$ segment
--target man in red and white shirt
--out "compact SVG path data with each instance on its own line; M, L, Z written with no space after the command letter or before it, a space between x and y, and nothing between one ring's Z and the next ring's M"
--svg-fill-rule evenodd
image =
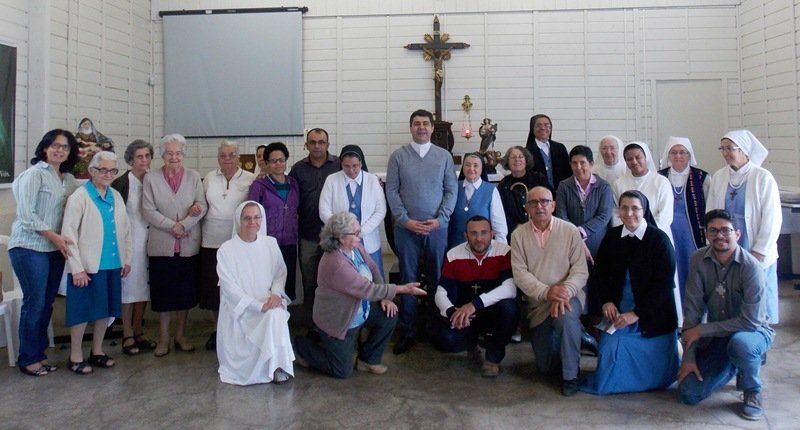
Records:
M466 221L465 242L452 248L447 252L435 297L439 315L432 324L431 340L435 347L445 352L471 351L476 358L480 359L480 350L477 345L478 335L487 332L485 359L482 364L482 375L493 378L499 374L499 364L505 356L505 349L518 324L519 312L515 299L516 293L511 271L510 248L507 244L492 239L493 233L490 220L477 214Z

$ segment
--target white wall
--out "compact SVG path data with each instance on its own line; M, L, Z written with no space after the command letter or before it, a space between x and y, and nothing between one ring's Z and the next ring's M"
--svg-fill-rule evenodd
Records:
M798 100L798 70L800 59L797 50L800 21L800 1L784 0L763 1L745 0L739 8L738 30L740 46L743 118L743 126L751 130L769 148L770 153L765 166L773 173L780 184L796 186L800 185L800 155L797 150L800 139Z
M28 121L28 34L29 30L28 23L29 3L24 0L2 0L0 4L0 42L17 47L17 64L15 118L15 171L20 171L24 168L28 133L27 125ZM15 208L11 188L0 188L0 234L9 234Z
M737 9L733 2L703 2L704 6L685 2L537 2L538 10L520 10L525 2L500 1L490 2L402 2L308 2L309 11L304 17L305 128L324 127L331 133L332 153L344 144L355 143L363 147L372 171L383 171L390 152L409 141L407 122L409 113L418 107L433 109L432 64L421 59L421 53L404 50L404 44L423 41L422 35L432 31L432 12L438 12L443 32L451 33L451 41L469 42L471 48L453 51L452 59L445 63L444 118L454 123L457 154L477 149L479 137L469 141L459 136L462 98L468 93L473 101L472 124L475 128L485 115L499 123L497 149L525 143L530 116L542 111L554 118L554 138L570 146L595 142L608 133L627 139L654 140L656 133L652 117L653 105L652 86L659 80L722 78L726 86L728 114L726 128L740 126L739 65L737 41ZM161 74L161 24L157 14L160 10L268 6L279 2L215 1L172 2L155 0L153 4L156 87L154 134L173 131L162 129L163 93ZM198 157L187 161L203 171L214 167L216 141L197 140ZM293 157L304 156L301 138L287 137ZM246 140L246 150L252 151L262 139Z
M50 93L49 106L51 128L58 127L76 131L78 121L84 117L90 117L100 131L113 139L117 148L122 149L135 138L152 139L152 90L148 83L152 67L152 51L150 9L150 1L110 0L53 1L51 7L51 19Z
M407 114L417 107L432 108L431 64L403 48L406 43L422 42L422 34L431 32L432 14L439 13L443 28L455 40L472 44L469 49L455 52L445 66L444 113L459 132L462 95L469 94L473 100L472 126L486 114L499 123L498 148L524 143L531 114L549 112L555 123L554 137L570 145L595 141L604 134L615 133L626 139L652 140L655 135L653 88L661 80L722 79L726 86L727 128L748 127L772 150L767 164L781 184L800 185L800 155L798 151L798 33L800 0L708 0L701 2L652 0L543 1L501 0L391 0L383 2L307 0L309 11L304 18L304 71L306 127L321 126L331 131L334 153L345 143L363 144L372 171L383 171L389 152L408 141ZM73 129L82 116L92 116L100 129L122 147L135 137L156 140L163 132L163 92L160 10L280 6L280 1L188 0L0 0L0 40L18 46L15 165L18 172L24 169L42 132L54 127ZM194 142L188 162L204 171L214 166L216 141ZM0 233L8 233L15 206L9 189L0 189ZM469 142L457 136L456 153L477 148L477 138ZM301 138L287 138L294 155L303 155ZM246 152L272 139L243 139ZM152 72L157 82L153 89L146 84Z

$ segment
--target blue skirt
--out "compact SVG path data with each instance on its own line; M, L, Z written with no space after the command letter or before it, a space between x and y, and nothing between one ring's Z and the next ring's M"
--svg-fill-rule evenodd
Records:
M81 288L74 286L72 274L68 275L67 283L66 312L65 325L69 327L83 323L96 321L105 318L112 317L119 318L121 314L121 268L101 270L94 274L89 274L90 282L86 287Z
M613 334L602 333L598 350L598 363L596 372L589 374L582 384L581 391L599 395L648 391L667 388L676 380L679 367L679 360L677 348L677 333L673 332L659 336L647 338L642 336L637 323L617 331Z

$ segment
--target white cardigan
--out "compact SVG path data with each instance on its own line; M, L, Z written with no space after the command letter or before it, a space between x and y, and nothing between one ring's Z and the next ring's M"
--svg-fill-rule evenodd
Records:
M760 167L752 165L746 179L745 208L745 223L750 247L749 251L754 251L766 256L762 266L768 267L775 263L778 257L777 244L782 222L781 206L778 185L770 172ZM706 210L725 209L725 198L730 178L730 168L726 166L714 173L711 179L711 184L706 204Z
M76 274L84 271L90 274L97 273L99 268L104 234L102 216L89 195L85 186L80 186L67 200L61 233L74 243L68 246L72 255L67 260L67 273ZM116 239L122 265L130 266L132 255L132 244L126 207L121 195L116 190L109 186L106 192L111 192L114 198L114 218L116 233Z
M379 250L381 244L380 229L386 214L386 200L378 178L374 175L362 170L362 188L361 211L362 216L361 229L364 247L368 253L373 253ZM345 188L347 179L343 170L327 176L321 192L319 203L319 210L320 218L325 224L334 213L350 210Z

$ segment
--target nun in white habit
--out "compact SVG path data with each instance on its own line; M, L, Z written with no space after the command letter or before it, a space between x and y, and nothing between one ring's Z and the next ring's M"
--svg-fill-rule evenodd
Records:
M615 182L613 188L615 196L615 201L619 201L619 197L624 191L635 190L642 192L650 202L650 209L657 226L666 234L674 246L674 240L671 228L674 215L674 200L672 186L667 178L658 173L655 166L655 162L647 143L635 141L627 144L623 151L623 157L627 166L626 173ZM674 288L674 296L678 325L682 324L683 318L680 289ZM622 223L617 212L612 220L614 227ZM678 273L676 269L675 276L675 285L679 285Z
M274 382L278 384L285 382L293 377L293 355L288 326L289 314L286 308L290 301L284 290L287 274L287 270L276 240L266 234L266 221L264 208L258 202L246 201L239 205L235 211L233 237L220 246L217 256L217 272L219 277L221 298L217 331L217 352L221 382L240 385Z
M627 168L623 156L623 141L619 138L609 134L601 139L598 146L598 153L601 155L603 162L595 165L594 173L608 182L613 185L618 178L624 175Z
M782 222L782 216L778 186L772 174L761 166L768 154L767 150L757 138L748 130L729 131L721 140L719 149L727 165L713 174L705 210L724 209L731 213L735 224L741 233L739 245L746 249L760 261L765 270L766 278L766 311L769 324L779 323L777 276L777 267L776 263L778 256L777 244Z
M615 201L619 201L620 194L628 190L636 190L642 192L648 199L650 203L650 208L658 228L665 232L674 245L671 229L674 206L672 190L669 180L657 173L654 160L647 144L643 142L634 141L627 144L623 152L623 157L627 167L625 174L614 182L613 187ZM616 213L612 221L614 226L622 225L617 213Z

